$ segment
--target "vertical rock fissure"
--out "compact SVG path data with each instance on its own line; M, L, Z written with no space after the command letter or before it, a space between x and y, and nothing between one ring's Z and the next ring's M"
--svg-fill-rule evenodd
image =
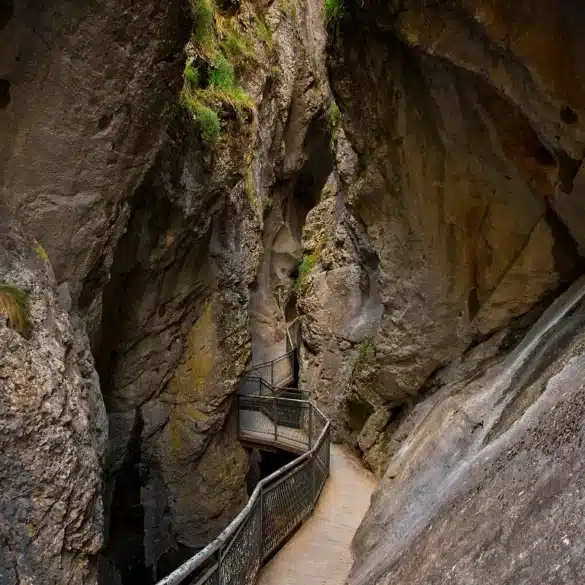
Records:
M154 583L152 571L146 566L144 544L144 510L141 498L141 490L145 482L144 473L145 469L141 462L141 437L144 424L139 408L137 409L125 457L121 466L116 475L109 521L109 533L107 537L107 545L103 553L116 567L123 585L150 585Z

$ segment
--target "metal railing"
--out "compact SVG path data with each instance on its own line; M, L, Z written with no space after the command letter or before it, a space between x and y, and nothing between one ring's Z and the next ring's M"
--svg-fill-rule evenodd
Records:
M296 349L294 348L275 359L253 365L248 372L248 377L255 378L262 378L270 385L276 387L286 385L293 381L295 369Z
M286 386L272 386L263 378L255 376L246 376L240 383L238 387L238 394L242 395L263 396L289 398L299 400L309 400L310 392Z
M330 424L320 410L308 401L274 396L236 395L235 400L239 437L248 440L260 440L264 436L285 449L294 447L308 450L291 462L259 482L244 509L214 541L156 585L253 585L261 566L313 511L329 473L330 447Z

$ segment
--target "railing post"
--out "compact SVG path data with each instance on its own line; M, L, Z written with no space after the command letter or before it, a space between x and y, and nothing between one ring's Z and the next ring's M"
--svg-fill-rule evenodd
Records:
M316 488L315 481L316 475L315 471L316 467L316 457L314 452L311 456L311 511L314 510L316 503Z
M312 441L313 421L313 415L312 417L313 411L312 407L309 403L309 419L308 440L308 445L309 451L312 447Z
M235 398L236 422L237 436L239 440L240 437L240 411L240 400L238 395L236 393Z
M222 558L222 546L220 546L217 551L217 571L218 577L217 581L218 585L222 585L223 583L221 570Z
M277 441L278 436L277 432L278 420L277 399L273 398L273 412L274 420L274 439L276 443Z
M275 360L271 361L271 367L270 382L271 386L274 386L274 361Z
M263 555L263 538L264 522L263 517L264 513L263 500L263 485L261 485L259 496L260 515L259 544L259 554L260 566L262 565Z

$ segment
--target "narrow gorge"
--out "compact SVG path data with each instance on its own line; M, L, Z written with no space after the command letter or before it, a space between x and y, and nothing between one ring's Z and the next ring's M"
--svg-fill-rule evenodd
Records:
M585 9L577 0L451 0L431 3L420 0L143 0L60 1L2 0L0 7L0 585L154 585L218 536L245 506L260 469L255 452L239 440L234 396L249 369L298 347L298 367L290 375L331 422L332 439L357 457L378 483L352 545L353 562L346 585L513 584L581 585L585 566L583 546L585 313L585 67L580 60ZM264 457L263 476L288 460L273 453Z

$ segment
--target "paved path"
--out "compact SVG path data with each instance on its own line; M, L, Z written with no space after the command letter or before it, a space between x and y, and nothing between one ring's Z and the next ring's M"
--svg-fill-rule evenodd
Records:
M353 562L349 547L354 534L369 505L371 494L376 484L373 476L364 469L356 457L343 447L336 445L331 445L331 473L322 493L314 513L259 574L258 585L343 585Z

